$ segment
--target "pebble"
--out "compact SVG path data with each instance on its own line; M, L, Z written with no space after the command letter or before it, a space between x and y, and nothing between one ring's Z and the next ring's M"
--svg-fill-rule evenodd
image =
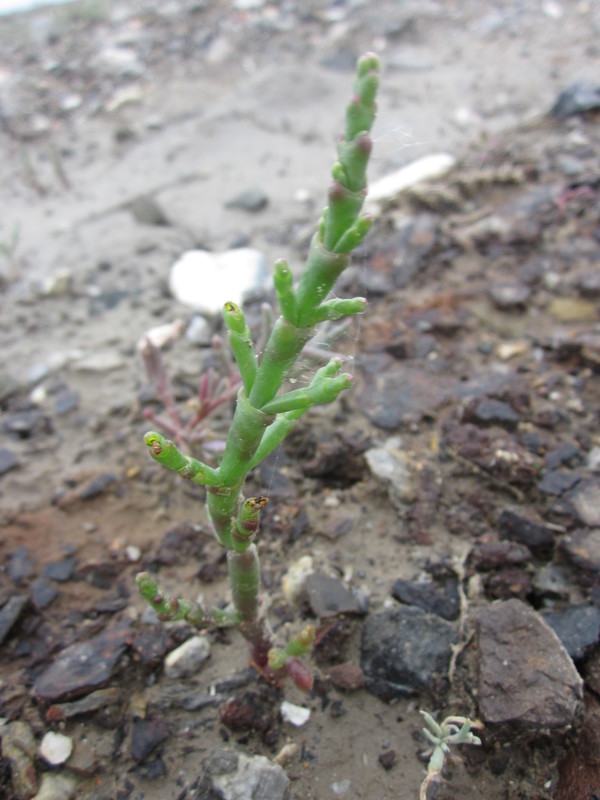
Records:
M68 557L58 562L53 562L46 565L43 570L42 575L44 577L57 582L67 582L72 578L77 566L76 558L72 557Z
M61 773L44 773L42 776L40 790L32 800L70 800L75 796L76 786L76 782L75 778L69 775Z
M290 781L282 767L263 756L250 756L227 749L214 754L205 765L196 793L192 795L191 800L202 800L209 797L218 797L226 800L288 800Z
M532 578L532 588L537 600L553 602L557 600L568 601L571 593L571 585L565 571L555 564L551 563L536 570Z
M137 347L138 351L143 352L146 345L147 340L156 347L161 349L175 340L181 335L184 326L182 320L175 320L174 322L168 323L154 327L146 331L142 337L138 340Z
M199 250L185 252L171 267L169 278L170 291L177 301L203 313L212 314L220 313L225 302L231 301L240 306L248 294L262 289L268 274L265 257L260 251L250 248L239 248L218 253Z
M540 730L562 734L572 726L582 707L583 683L569 655L552 629L536 611L520 600L513 599L491 605L479 612L476 619L479 660L479 714L486 725L501 726L514 737L515 733L537 740Z
M414 501L415 497L415 487L414 480L409 468L409 455L403 447L402 437L389 437L381 447L370 448L364 454L372 474L385 485L387 486L391 501L396 507L401 508Z
M199 636L194 636L169 653L165 659L164 664L166 677L172 680L184 677L189 677L195 675L205 661L209 658L211 649L209 641L207 637Z
M41 701L49 703L72 699L89 693L104 686L110 679L132 637L131 629L124 627L116 627L91 638L85 642L72 645L61 651L53 663L38 676L34 684L34 692Z
M451 647L457 640L457 633L451 624L414 606L403 606L391 609L387 609L368 618L363 626L361 646L361 666L367 681L366 687L372 693L387 702L432 688L435 675L444 676L448 670L451 654Z
M552 300L548 307L548 313L555 319L560 322L593 322L599 320L597 304L591 300L580 298L558 297Z
M600 573L600 528L590 530L586 529L575 530L572 535L561 543L562 550L570 561L577 567L591 573Z
M499 531L503 537L524 545L535 555L545 558L551 557L555 542L555 533L543 523L541 519L537 518L527 511L521 513L510 509L506 509L501 512L498 522Z
M133 759L138 763L145 760L169 735L169 728L166 722L162 718L154 719L144 719L136 718L134 721L131 741L130 752Z
M24 595L12 595L0 610L0 645L4 642L13 627L19 618L28 601L28 597Z
M225 204L226 208L238 209L254 213L262 210L267 206L269 201L266 193L261 188L254 188L242 192L229 200Z
M600 108L600 85L590 83L581 81L576 81L560 93L551 110L551 114L560 119L590 111Z
M307 555L300 558L292 564L282 578L282 589L287 602L293 605L300 599L305 590L306 580L314 571L312 557Z
M508 311L524 309L531 297L531 290L526 286L519 284L493 284L489 290L489 294L492 301L498 309Z
M5 725L0 726L2 753L3 758L9 762L12 775L12 785L15 796L19 798L31 798L36 794L38 786L34 761L37 750L37 742L31 728L27 722L15 720Z
M73 370L80 372L103 373L109 372L121 369L126 366L125 360L116 352L108 350L106 351L100 351L81 358L74 362L72 366Z
M370 374L360 395L359 402L362 409L376 427L386 430L394 430L404 424L418 421L426 414L431 413L444 404L452 394L456 383L448 376L402 364L394 365L390 369Z
M310 718L311 713L310 709L296 705L288 701L282 701L280 708L280 712L283 720L289 723L295 727L301 727L307 723Z
M559 496L574 486L579 481L580 477L577 473L560 470L547 470L542 479L538 484L538 489L544 494L554 496Z
M358 601L349 589L338 579L320 572L315 572L306 577L305 585L308 601L312 611L316 617L321 619L342 614L361 614L361 607Z
M42 610L48 607L58 594L58 590L54 585L44 578L38 578L31 582L29 589L33 605L38 610Z
M444 177L454 166L456 162L456 157L446 153L427 155L377 180L370 184L364 209L371 213L378 213L380 205L393 201L402 191L423 181Z
M329 668L328 673L328 677L334 687L340 690L347 691L355 691L364 687L366 682L362 669L358 666L347 662L341 664L337 664Z
M14 469L15 469L21 465L15 453L7 448L2 447L0 450L0 476L1 476Z
M190 319L185 335L186 339L191 343L198 346L205 347L210 346L212 339L212 326L208 320L200 315L193 315Z
M73 742L70 737L54 731L49 731L44 736L40 744L39 751L40 756L49 764L53 766L57 766L66 762L69 758L73 750Z
M148 197L139 197L134 200L130 207L131 212L136 222L146 225L163 227L171 225L163 210L154 198Z
M453 578L446 582L445 591L440 590L430 583L420 583L399 579L394 582L391 591L392 596L399 602L409 605L413 605L450 621L457 619L460 611L460 603L457 580Z
M21 546L11 553L8 559L7 564L8 573L10 577L14 582L19 584L33 575L35 571L34 565L31 559L29 551L26 546Z
M573 507L580 523L590 527L600 527L600 480L596 479L586 479L578 482L572 491L568 494L568 501Z
M587 656L600 639L600 607L587 605L578 605L555 611L550 610L541 612L544 619L551 626L558 636L566 650L574 661L579 661Z

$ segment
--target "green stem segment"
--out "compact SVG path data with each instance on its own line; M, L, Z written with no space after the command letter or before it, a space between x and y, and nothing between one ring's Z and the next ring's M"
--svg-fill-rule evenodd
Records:
M375 117L379 70L379 60L371 54L359 59L353 95L346 112L345 134L338 146L338 158L332 169L333 182L329 192L329 202L310 246L307 262L296 289L289 266L283 259L275 263L274 283L282 314L273 327L259 363L243 312L235 303L226 302L223 313L231 347L243 380L221 464L215 469L179 451L173 443L153 431L144 438L155 460L186 478L207 486L207 509L217 539L228 550L228 564L236 621L229 615L225 624L237 624L251 646L252 660L264 674L279 677L286 673L306 689L313 679L297 659L309 648L313 638L303 631L282 650L273 647L272 634L259 609L259 564L254 539L258 529L260 512L268 500L259 496L243 501L242 490L247 473L279 445L303 413L316 404L333 402L353 382L350 375L339 372L341 364L335 359L318 371L308 387L281 393L282 385L318 323L362 312L367 302L363 299L326 299L349 262L349 252L361 242L371 226L371 219L360 214L366 194L366 169L372 147L369 133ZM141 592L159 612L171 619L216 620L215 612L163 596L146 574L137 577Z

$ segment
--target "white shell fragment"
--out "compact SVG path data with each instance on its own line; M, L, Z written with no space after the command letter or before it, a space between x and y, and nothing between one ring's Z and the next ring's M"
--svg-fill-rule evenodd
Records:
M210 655L210 643L206 637L198 636L193 636L168 654L165 659L164 664L166 676L170 679L175 679L194 675L199 669L203 663Z
M265 257L260 251L250 248L238 248L218 253L199 250L187 251L172 265L169 278L169 287L172 294L178 301L201 312L215 314L221 312L224 302L231 301L241 306L246 295L251 292L262 288L268 274Z
M141 337L137 344L138 351L142 351L147 339L156 347L161 349L165 346L178 338L182 333L184 329L184 325L183 321L178 319L173 322L157 326L150 329Z
M310 717L311 713L310 709L290 703L289 701L283 701L280 708L281 714L284 721L289 723L296 727L300 727L306 724Z
M70 737L49 730L44 736L40 744L39 752L41 757L49 764L55 766L65 763L71 755L73 748L73 743Z
M369 188L365 206L366 210L372 213L377 211L378 204L393 200L396 196L406 189L422 181L436 179L442 177L450 171L456 162L456 158L449 153L440 153L423 157L391 173L372 183Z
M282 579L282 589L288 603L293 604L299 599L304 590L307 577L314 572L313 565L313 558L307 555L300 558L292 564Z

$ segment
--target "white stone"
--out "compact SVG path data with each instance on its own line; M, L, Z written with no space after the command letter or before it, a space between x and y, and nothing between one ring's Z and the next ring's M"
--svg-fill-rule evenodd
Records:
M193 676L200 668L210 655L210 643L206 637L198 636L194 636L172 651L166 656L164 664L166 676L170 679Z
M456 158L449 153L439 153L423 157L372 183L368 191L365 208L372 213L378 211L378 205L392 200L404 190L422 181L436 179L444 176L452 169L456 162Z
M212 327L208 320L200 315L193 315L190 320L185 335L186 339L193 344L201 346L206 346L210 345L212 336Z
M183 331L184 325L182 321L178 319L173 322L157 326L150 329L138 340L137 347L139 351L143 351L146 341L149 340L156 348L162 348L178 338Z
M366 460L373 475L388 486L391 501L398 507L413 501L415 495L414 482L408 467L408 456L402 448L402 441L400 437L390 437L382 446L369 449L365 453Z
M126 556L129 561L134 563L140 560L141 556L141 549L137 546L133 545L129 545L125 547L125 552Z
M292 564L282 579L282 589L287 601L291 604L295 603L303 593L307 577L314 572L313 565L313 558L307 555L302 557Z
M169 285L172 295L180 302L201 312L212 314L220 313L225 302L230 301L241 306L248 293L262 288L268 275L266 260L260 251L250 248L239 248L218 253L213 253L201 250L187 251L172 265L169 277Z
M283 800L289 796L289 779L281 766L270 761L264 756L246 756L240 753L237 759L237 768L232 772L212 775L212 783L215 790L215 796L221 797L225 800L246 800L250 798L269 800Z
M126 365L123 359L117 352L111 351L98 351L82 358L73 364L73 368L77 371L83 371L99 373L107 372L122 368Z
M288 701L283 701L280 708L281 714L284 721L289 723L296 727L300 727L306 724L310 717L311 713L310 709L296 705Z
M50 731L44 735L40 745L39 752L41 757L49 764L55 766L65 763L71 755L73 748L73 744L71 738L60 733Z
M40 789L32 800L69 800L74 797L76 786L76 781L72 776L59 773L53 773L49 772L42 775Z

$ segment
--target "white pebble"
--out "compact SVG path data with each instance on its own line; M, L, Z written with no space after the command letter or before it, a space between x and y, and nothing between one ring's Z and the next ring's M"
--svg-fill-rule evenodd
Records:
M130 562L134 563L140 560L141 556L141 550L138 546L132 545L128 545L125 549L125 553L127 558Z
M282 719L296 727L300 727L306 724L310 717L311 713L310 709L293 704L287 701L283 701L280 708Z
M73 745L71 738L60 733L49 731L43 738L40 744L39 752L42 758L49 764L55 766L65 763L72 753Z
M263 287L268 275L266 260L260 251L250 248L237 248L220 253L216 253L200 250L187 251L172 265L169 278L169 285L172 295L180 302L199 311L210 314L220 313L225 302L231 301L241 306L246 295Z
M422 181L440 178L450 171L456 162L456 158L448 153L439 153L423 157L372 183L369 188L365 207L372 213L377 211L377 204L392 200L404 190Z
M194 636L172 651L166 656L164 664L166 676L170 679L174 679L191 676L195 674L203 663L210 656L210 643L206 637L198 636Z
M313 560L311 556L303 556L292 564L282 579L282 589L287 601L291 604L295 603L301 595L304 590L306 580L308 576L314 572L313 565Z

